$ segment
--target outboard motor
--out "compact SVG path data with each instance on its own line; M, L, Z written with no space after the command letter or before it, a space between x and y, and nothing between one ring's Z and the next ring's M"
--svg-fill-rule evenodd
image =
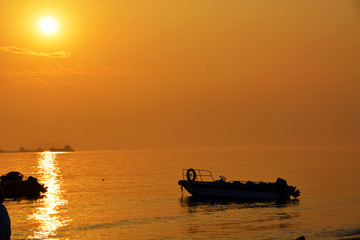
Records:
M286 180L282 179L283 178L279 178L276 180L276 184L283 186L287 186L287 184Z
M281 178L279 178L276 180L276 184L286 191L287 193L295 198L298 198L296 197L300 196L300 191L295 187L287 185L287 181Z

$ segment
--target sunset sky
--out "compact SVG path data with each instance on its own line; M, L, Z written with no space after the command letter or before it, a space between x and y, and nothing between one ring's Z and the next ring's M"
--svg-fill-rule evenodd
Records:
M285 1L198 0L194 1L162 0L108 0L46 1L0 0L0 149L32 148L71 145L76 149L173 148L184 147L238 147L247 146L360 145L360 1L312 1ZM41 20L47 16L57 21L57 29L51 34L44 33L39 26Z

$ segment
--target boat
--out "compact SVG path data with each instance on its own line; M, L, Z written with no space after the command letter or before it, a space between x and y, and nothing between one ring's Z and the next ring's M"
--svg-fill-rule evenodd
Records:
M219 198L227 198L249 200L279 201L290 200L291 197L296 198L300 195L300 191L294 187L287 184L286 180L279 178L274 182L270 182L238 181L226 181L225 176L220 176L220 180L214 180L214 179L210 170L204 170L191 168L182 170L183 180L179 180L178 184L183 188L184 188L192 195L196 197Z
M10 172L0 177L0 185L4 192L5 198L23 198L21 197L30 198L35 198L40 197L41 193L46 193L47 189L44 184L40 184L36 178L31 176L26 178L19 172Z
M75 150L73 149L72 149L70 145L65 145L64 148L50 148L50 152L72 152Z
M21 147L17 150L4 150L0 149L0 153L28 153L41 152L45 151L41 148L39 148L35 150L30 150L23 148L25 147Z

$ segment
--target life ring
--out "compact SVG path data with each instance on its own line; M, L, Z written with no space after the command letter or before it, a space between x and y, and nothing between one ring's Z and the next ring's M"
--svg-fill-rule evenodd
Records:
M191 182L195 181L196 177L196 173L194 169L191 168L187 170L187 180Z

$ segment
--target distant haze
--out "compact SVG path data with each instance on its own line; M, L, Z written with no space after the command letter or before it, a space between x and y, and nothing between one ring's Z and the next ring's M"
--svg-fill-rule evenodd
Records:
M306 145L337 146L360 145L360 4L356 1L213 1L209 0L189 1L98 1L92 0L66 1L29 1L11 0L0 3L0 149L31 148L70 145L77 149L168 148L189 147L291 146ZM37 19L44 13L50 14L59 21L59 32L52 36L43 36L37 29Z

